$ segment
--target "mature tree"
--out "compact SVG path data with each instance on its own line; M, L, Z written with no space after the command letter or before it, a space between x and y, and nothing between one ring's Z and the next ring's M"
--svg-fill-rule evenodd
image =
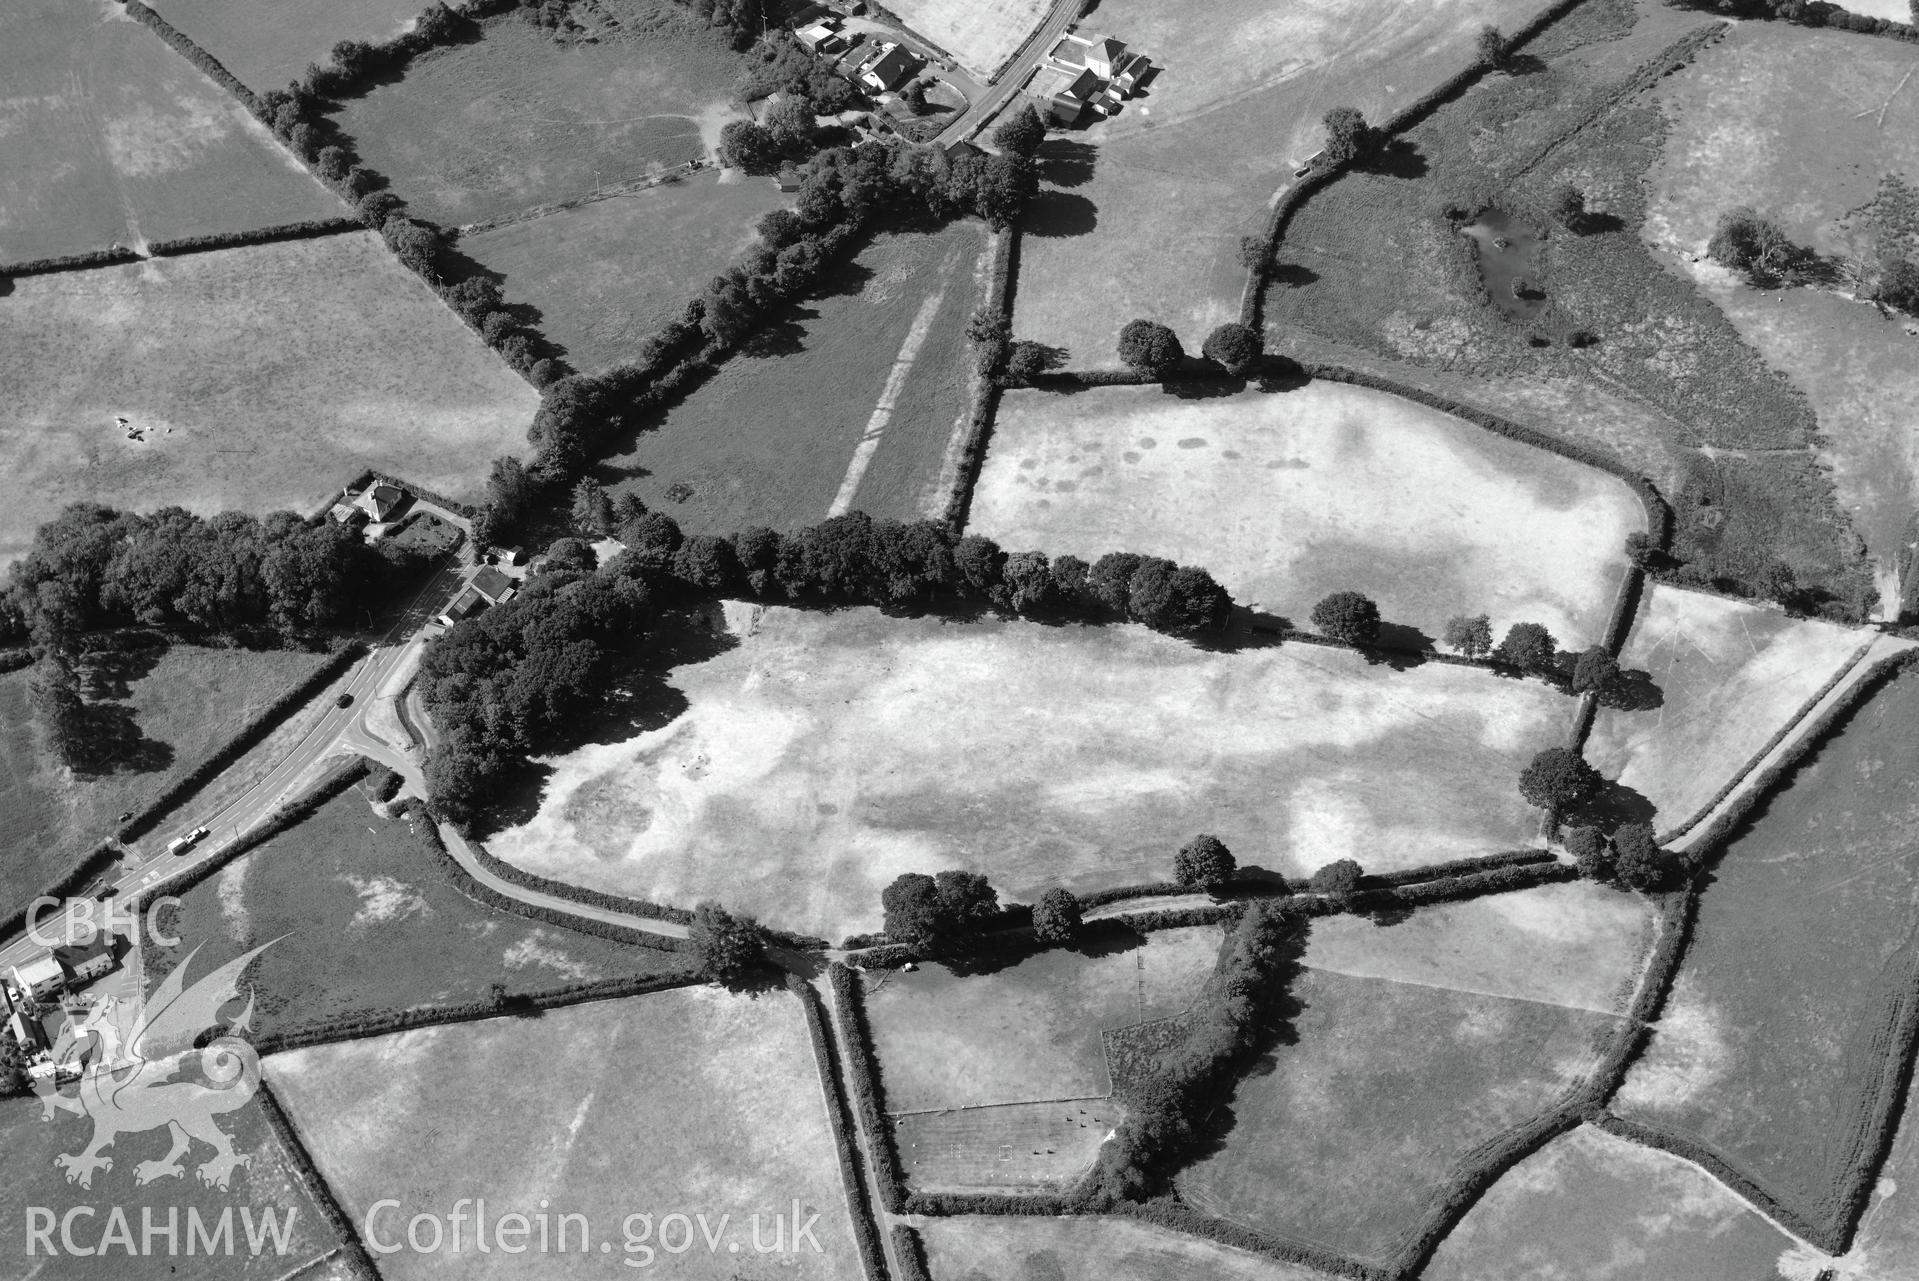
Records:
M1175 570L1167 584L1167 599L1155 620L1149 620L1149 624L1168 634L1188 635L1204 631L1222 631L1230 624L1234 605L1230 595L1205 569L1183 565Z
M1620 678L1620 667L1612 653L1606 647L1595 645L1579 653L1573 665L1571 677L1571 688L1574 693L1592 692L1603 694Z
M582 478L573 489L571 514L573 527L582 536L600 538L608 536L615 526L613 504L600 483L592 478Z
M815 113L812 104L799 95L788 95L772 106L766 114L764 126L774 145L788 153L811 148L817 130Z
M1213 891L1231 882L1237 871L1236 860L1226 846L1213 834L1199 834L1177 852L1174 864L1174 879L1181 885L1196 885Z
M1508 41L1496 26L1487 23L1479 28L1475 41L1476 51L1479 62L1487 67L1496 68L1506 65L1509 54Z
M1523 671L1543 673L1553 671L1557 652L1555 640L1543 625L1521 621L1512 625L1493 653L1493 658L1503 665Z
M1002 150L1014 155L1029 157L1035 155L1045 139L1047 130L1044 120L1031 102L1022 99L1022 105L1004 117L992 134L993 144Z
M344 149L336 145L329 145L321 148L315 159L315 169L324 180L336 183L342 180L350 170L351 166L349 155Z
M736 590L741 577L734 543L725 538L712 535L696 535L686 539L673 555L672 572L675 577L705 595L724 595Z
M1016 223L1038 191L1038 171L1030 159L1007 155L986 157L979 165L973 196L974 211L994 230L1003 231Z
M1209 334L1202 347L1202 354L1236 376L1242 376L1252 371L1258 364L1263 354L1263 342L1260 333L1249 325L1230 320L1218 326Z
M1655 568L1662 557L1656 544L1650 535L1643 531L1632 531L1626 537L1624 543L1624 553L1632 564L1643 571Z
M780 534L768 527L755 526L739 531L733 538L734 552L749 589L755 596L764 597L772 593L778 585L775 575L783 541Z
M1377 604L1359 592L1343 591L1327 595L1315 605L1311 615L1313 624L1329 637L1351 644L1370 645L1377 641L1382 626Z
M583 539L575 537L561 537L548 546L540 567L540 574L582 574L594 572L598 564L598 558L591 545Z
M939 936L943 923L939 891L933 877L920 873L903 873L882 891L881 900L884 919L884 932L888 939L918 949L929 947Z
M1340 859L1323 866L1312 875L1308 885L1312 892L1324 895L1342 903L1354 893L1363 874L1361 866L1353 859Z
M1603 781L1598 772L1577 753L1563 747L1551 747L1538 752L1520 776L1519 791L1528 804L1544 809L1563 809L1586 800L1596 792Z
M65 656L57 650L48 650L35 666L29 685L30 705L55 757L70 769L85 764L90 750L86 711L75 672Z
M1613 877L1613 861L1610 847L1604 834L1597 828L1589 826L1572 827L1565 833L1564 842L1567 851L1573 858L1581 875L1589 879L1605 881Z
M1052 369L1058 360L1054 350L1045 344L1029 340L1020 340L1012 343L1005 361L1005 373L1013 382L1024 385L1032 383L1036 378Z
M1342 106L1331 110L1322 118L1326 131L1325 160L1334 165L1348 163L1370 152L1376 144L1375 132L1358 109Z
M923 116L929 113L930 108L927 98L925 82L916 79L908 84L899 96L914 116Z
M1006 555L994 541L982 535L968 534L955 544L952 551L954 565L968 593L996 604L1007 603L1008 599L1003 580Z
M1125 618L1129 614L1131 584L1134 575L1145 558L1133 553L1115 552L1105 554L1088 570L1087 587L1094 602L1106 612L1116 617Z
M1268 265L1268 241L1262 236L1249 234L1242 236L1239 242L1238 257L1241 266L1247 271L1263 273Z
M23 1096L30 1091L30 1081L26 1069L27 1065L23 1052L10 1035L0 1030L0 1098Z
M985 918L991 917L999 911L998 895L983 875L959 870L948 870L937 873L934 878L942 932L959 933L975 928Z
M751 980L764 967L766 940L763 929L752 916L731 914L716 902L706 901L696 905L689 928L689 941L702 975L729 988L737 989Z
M1801 273L1807 256L1805 251L1794 245L1778 226L1749 207L1739 206L1722 214L1708 246L1708 255L1720 264L1745 272L1754 280L1794 279Z
M1890 257L1882 266L1874 294L1877 300L1911 314L1919 315L1919 266L1903 257Z
M770 174L777 170L781 161L782 145L769 129L751 120L739 120L727 124L721 131L719 152L723 163L755 175Z
M1177 336L1168 326L1150 320L1136 319L1126 324L1119 333L1118 353L1123 362L1135 371L1161 382L1178 372L1184 362L1185 354Z
M1082 906L1076 895L1060 887L1054 887L1045 892L1033 909L1033 926L1036 936L1043 941L1051 943L1063 943L1071 941L1077 934L1083 920Z
M1800 602L1801 593L1790 565L1776 559L1761 570L1754 585L1757 594L1776 603L1789 610L1795 609Z
M1553 218L1568 229L1576 231L1583 227L1587 214L1585 197L1579 189L1569 182L1561 182L1555 186L1549 196L1549 212Z
M1002 576L1013 608L1020 613L1029 615L1043 611L1056 604L1049 559L1043 552L1010 553L1005 563Z
M401 215L388 217L380 230L389 248L401 262L416 273L429 280L437 280L437 265L443 239L437 230L417 220Z
M1477 659L1485 657L1492 650L1493 638L1489 616L1483 614L1476 616L1455 616L1447 622L1442 640L1449 648L1466 657Z
M1650 891L1663 887L1673 871L1673 862L1670 855L1657 844L1651 823L1638 822L1621 825L1613 834L1615 873L1621 882L1636 889Z

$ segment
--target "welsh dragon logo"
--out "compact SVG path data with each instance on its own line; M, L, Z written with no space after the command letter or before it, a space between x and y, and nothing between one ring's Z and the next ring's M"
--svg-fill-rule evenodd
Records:
M214 1123L217 1116L240 1109L252 1099L260 1084L260 1064L253 1046L233 1033L248 1031L254 1006L250 990L245 1008L203 1048L194 1049L194 1040L217 1027L221 1009L239 997L240 974L271 942L228 963L188 987L182 985L198 947L173 969L148 1000L102 999L78 1025L69 1025L53 1046L54 1063L78 1070L77 1092L65 1093L51 1076L34 1084L47 1122L60 1110L93 1119L92 1139L82 1151L53 1158L69 1182L90 1189L96 1170L112 1170L113 1159L102 1154L119 1136L167 1128L173 1146L160 1160L140 1161L133 1169L137 1185L184 1174L182 1162L196 1141L212 1147L214 1155L196 1168L202 1184L225 1190L235 1167L251 1166L251 1155L235 1152L231 1138ZM197 1056L199 1074L206 1080L176 1079Z

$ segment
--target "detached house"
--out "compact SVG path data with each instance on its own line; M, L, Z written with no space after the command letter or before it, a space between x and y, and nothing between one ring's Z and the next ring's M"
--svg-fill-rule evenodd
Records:
M1127 50L1123 42L1110 37L1090 38L1069 34L1057 41L1028 88L1042 114L1054 123L1075 124L1088 106L1104 116L1120 111L1122 102L1136 91L1151 69L1150 59Z
M71 944L54 949L53 956L65 975L69 986L76 986L102 976L114 967L114 949L111 937L103 934L84 944Z
M909 50L895 43L880 45L881 54L864 65L857 75L857 83L873 92L880 93L894 91L917 73L922 64Z
M1030 92L1043 116L1050 122L1069 125L1077 123L1087 105L1100 92L1101 82L1091 70L1084 68L1075 69L1049 66L1040 69L1031 85Z

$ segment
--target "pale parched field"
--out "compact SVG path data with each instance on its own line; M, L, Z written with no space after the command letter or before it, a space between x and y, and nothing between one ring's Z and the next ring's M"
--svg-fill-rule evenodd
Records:
M920 1226L933 1276L939 1281L1323 1281L1324 1274L1125 1218L1079 1216L1066 1218L982 1217L931 1218Z
M504 1018L432 1028L274 1055L264 1067L318 1166L362 1232L372 1203L387 1197L402 1202L373 1221L378 1235L404 1243L408 1219L419 1213L445 1217L461 1198L486 1198L490 1220L510 1212L585 1215L593 1261L581 1259L577 1224L569 1230L568 1250L521 1256L476 1252L470 1220L456 1252L449 1234L438 1254L403 1249L379 1261L387 1279L527 1277L529 1258L540 1258L539 1274L603 1274L645 1261L695 1281L857 1281L861 1275L816 1066L799 1003L783 992L741 996L704 986L550 1011L535 1020ZM636 1212L651 1215L649 1248L659 1251L662 1216L703 1214L721 1243L712 1252L692 1225L693 1250L680 1254L629 1251L622 1224ZM822 1247L761 1254L752 1248L751 1215L761 1215L762 1241L773 1240L772 1214L785 1216L785 1238L792 1243L794 1203L819 1218L812 1231Z
M1177 848L1201 830L1217 833L1241 860L1295 875L1347 856L1376 871L1524 846L1535 840L1537 816L1518 796L1515 778L1534 753L1562 737L1571 704L1546 686L1433 663L1401 673L1340 650L1294 645L1219 654L1130 625L1096 628L887 619L871 608L824 614L771 608L737 648L669 675L691 706L668 726L622 742L584 747L557 760L535 817L488 840L497 856L539 873L609 891L686 904L713 897L782 926L830 936L878 928L880 890L902 872L962 868L986 874L1005 899L1031 901L1054 884L1081 891L1166 878Z
M325 62L334 43L349 39L381 43L411 28L425 4L422 0L278 0L267 6L252 0L155 0L151 7L221 61L228 70L256 92L279 88L300 77L309 63Z
M1103 388L1067 395L1027 390L1006 395L973 501L969 526L1013 550L1030 548L1091 559L1115 549L1157 555L1205 567L1241 602L1308 627L1312 605L1333 590L1357 590L1377 600L1386 622L1414 627L1436 643L1452 615L1489 613L1497 633L1516 620L1543 623L1565 646L1582 648L1600 638L1624 566L1623 539L1644 523L1637 501L1619 480L1383 392L1313 382L1295 391L1183 400L1156 387Z
M1919 1106L1909 1086L1895 1141L1880 1172L1880 1181L1859 1224L1851 1249L1841 1261L1836 1273L1838 1281L1919 1281Z
M1662 694L1663 705L1650 711L1599 710L1586 750L1586 757L1607 776L1642 794L1658 808L1656 824L1663 832L1695 814L1873 634L1816 621L1791 619L1780 611L1661 585L1651 585L1622 655L1623 667L1647 671Z
M899 1119L895 1133L907 1183L916 1190L999 1192L1025 1194L1053 1192L1083 1176L1123 1117L1123 1108L1108 1099L1070 1099L916 1113Z
M68 0L20 0L0 8L0 193L0 264L193 235L229 232L347 214L347 207L309 174L240 104L149 30L124 16L118 4Z
M0 311L0 459L5 465L0 563L22 555L36 527L69 503L85 499L142 511L174 503L208 515L220 510L309 509L366 467L378 467L453 496L478 497L491 458L522 449L538 396L368 232L210 253L16 281ZM126 416L144 439L130 440L115 416Z
M1047 14L1049 0L897 0L887 6L902 22L950 52L969 71L978 76L988 76L1006 61Z

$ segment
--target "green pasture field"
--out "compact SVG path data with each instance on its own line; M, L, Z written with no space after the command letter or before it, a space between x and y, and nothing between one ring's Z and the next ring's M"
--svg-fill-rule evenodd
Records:
M408 1248L380 1259L386 1281L427 1277L514 1278L529 1276L529 1259L541 1259L537 1273L635 1271L619 1265L646 1262L695 1281L858 1281L861 1273L814 1056L798 1001L779 991L744 997L706 986L554 1010L534 1021L503 1017L274 1055L266 1069L315 1160L356 1225L364 1225L373 1202L390 1196L403 1204L373 1220L376 1234L403 1233L415 1212L444 1216L461 1197L486 1198L490 1218L512 1211L584 1214L593 1262L582 1261L578 1223L569 1228L567 1250L523 1257L475 1251L470 1222L459 1253L417 1254ZM705 1218L721 1244L710 1251L694 1226L692 1251L675 1255L659 1247L678 1242L674 1213ZM784 1215L786 1250L767 1254L752 1249L751 1215L761 1215L762 1243L772 1243L774 1214ZM794 1202L803 1223L810 1214L820 1250L794 1240ZM645 1237L628 1215L650 1214Z
M1621 1013L1653 936L1654 922L1645 900L1587 880L1421 908L1404 919L1342 915L1314 922L1303 963L1313 968L1360 978L1387 979L1487 995L1554 1004L1601 1013Z
M1239 237L1262 232L1271 200L1323 140L1320 120L1333 106L1354 105L1376 120L1411 102L1471 61L1473 35L1484 21L1514 29L1543 6L1536 0L1434 0L1414 5L1391 0L1308 0L1276 6L1261 0L1220 0L1198 16L1179 0L1108 0L1078 25L1082 35L1112 34L1151 59L1159 74L1115 118L1056 134L1044 153L1042 195L1026 216L1014 326L1017 336L1065 349L1072 369L1117 367L1116 333L1125 322L1140 316L1170 324L1193 353L1214 325L1236 317L1246 274L1239 261Z
M212 234L343 215L348 211L222 89L114 4L71 3L66 0L23 0L0 11L0 81L8 97L0 112L0 265L191 235Z
M788 204L771 180L729 173L708 173L462 237L460 251L499 275L508 302L538 308L541 333L564 349L574 367L591 373L637 358L640 345L757 241L754 226L765 213Z
M0 677L0 825L7 834L0 857L0 916L12 913L65 873L87 851L113 835L122 812L140 807L181 778L279 697L312 674L327 656L300 651L253 651L176 645L82 662L83 679L98 681L89 701L122 707L129 715L122 769L100 776L73 777L43 748L30 705L31 669Z
M1172 1016L1187 1008L1213 970L1222 936L1218 927L1204 926L1152 932L1121 947L1102 946L1096 954L1050 949L984 974L955 973L933 962L912 973L888 973L869 984L867 1008L891 1110L901 1113L1068 1099L1068 1107L1086 1107L1112 1089L1102 1037L1106 1030Z
M1888 1059L1887 1027L1918 981L1912 904L1919 899L1919 680L1905 675L1863 705L1724 850L1703 890L1696 929L1672 994L1650 1042L1612 1106L1621 1115L1662 1127L1704 1145L1804 1218L1836 1232L1841 1214L1835 1198L1872 1132L1896 1115L1898 1065Z
M242 82L257 92L280 88L301 77L309 64L327 61L330 50L338 41L352 39L380 43L412 27L426 0L278 0L269 7L247 0L157 0L150 6L215 57Z
M1057 1192L1084 1174L1123 1117L1123 1109L1103 1098L1021 1103L914 1114L900 1118L894 1131L907 1182L915 1190L1015 1193Z
M1655 413L1624 424L1614 414L1589 424L1576 395L1567 413L1520 415L1529 425L1614 449L1646 468L1678 507L1677 552L1707 574L1749 582L1775 560L1786 560L1804 583L1827 588L1853 609L1872 592L1811 449L1817 424L1805 394L1783 382L1717 307L1645 245L1646 175L1658 163L1669 130L1657 103L1646 95L1614 97L1636 68L1709 16L1652 4L1634 13L1604 0L1535 52L1539 65L1522 75L1494 77L1413 129L1372 171L1347 175L1308 201L1291 222L1265 295L1269 339L1284 350L1301 330L1332 344L1332 359L1368 367L1401 361L1495 389L1511 378L1567 379L1640 401ZM1472 246L1445 214L1490 204L1549 232L1535 283L1546 295L1545 315L1525 326L1502 317L1480 283ZM1581 187L1594 214L1577 233L1551 223L1544 212L1550 191L1563 180ZM1570 337L1583 329L1597 341L1576 349ZM1639 437L1621 449L1622 428Z
M1661 1152L1618 1139L1584 1125L1519 1163L1488 1191L1443 1242L1422 1275L1423 1281L1538 1281L1542 1278L1578 1278L1582 1281L1638 1281L1652 1277L1685 1278L1689 1281L1742 1281L1802 1274L1785 1266L1794 1243L1699 1168Z
M1386 622L1411 631L1400 639L1432 648L1452 615L1488 613L1498 634L1515 621L1541 622L1568 648L1582 648L1599 640L1625 569L1624 538L1645 523L1640 503L1620 481L1606 474L1391 395L1341 384L1315 383L1285 393L1250 391L1186 399L1155 386L1099 388L1065 394L1025 390L1005 396L970 511L970 525L1011 550L1030 548L1092 560L1112 549L1159 555L1207 568L1240 602L1305 627L1315 602L1334 591L1357 590L1376 600Z
M1647 592L1621 658L1624 668L1648 672L1662 703L1651 711L1599 710L1584 754L1603 774L1640 793L1657 808L1659 829L1668 830L1697 813L1874 634L1816 621L1792 619L1778 610L1655 584Z
M369 232L244 248L83 272L20 279L0 307L0 455L5 477L0 482L0 564L23 555L36 528L74 500L99 501L137 511L178 504L207 516L221 510L311 510L360 471L373 466L455 497L478 498L492 458L525 448L525 431L538 404L537 393L488 349Z
M1323 1274L1126 1218L1081 1216L1053 1218L964 1216L928 1219L919 1226L936 1281L1323 1281Z
M964 68L981 78L992 74L1016 52L1029 33L1039 26L1050 6L1043 0L898 0L887 7L904 23L954 56Z
M403 77L344 103L335 118L370 167L387 176L417 214L450 226L471 223L582 195L599 187L640 178L655 164L676 165L712 154L722 125L742 114L731 98L741 64L716 33L671 0L603 0L605 8L620 16L623 34L591 43L558 41L512 12L486 21L482 40L437 49L414 61Z
M304 1268L337 1247L338 1240L255 1101L217 1117L214 1124L230 1137L235 1153L250 1155L252 1164L232 1171L226 1191L202 1185L195 1168L213 1155L212 1148L198 1141L182 1160L183 1175L136 1184L136 1165L162 1159L171 1148L165 1127L123 1131L106 1151L113 1168L95 1172L89 1189L69 1184L54 1157L83 1151L94 1129L88 1118L57 1110L51 1123L43 1121L40 1101L30 1097L0 1099L0 1147L8 1156L0 1166L0 1211L8 1225L5 1250L9 1275L56 1281L110 1277L118 1281L153 1281L190 1275L197 1281L276 1281ZM190 1209L208 1231L217 1231L222 1214L230 1213L234 1250L186 1256ZM29 1260L28 1216L33 1206L50 1210L57 1222L49 1240L55 1258L39 1247ZM82 1248L104 1247L98 1257L77 1257L66 1250L57 1227L59 1217L83 1205L94 1206L94 1215L73 1215L74 1242ZM285 1253L269 1235L257 1255L249 1249L245 1225L250 1215L258 1233L268 1212L284 1230ZM175 1253L169 1257L167 1237L155 1234L153 1251L142 1252L143 1210L163 1230L171 1214L177 1222ZM132 1247L104 1243L116 1208L130 1227Z
M1032 901L1054 884L1078 891L1165 879L1175 851L1200 830L1218 834L1241 861L1295 875L1347 856L1376 871L1525 846L1536 838L1538 815L1520 799L1514 780L1538 749L1563 739L1571 705L1547 686L1434 663L1400 672L1345 651L1299 645L1213 652L1133 626L1052 627L1023 622L890 619L869 608L824 613L740 607L736 647L666 676L689 705L673 722L625 741L586 746L554 761L533 819L488 839L498 857L551 877L670 903L716 898L782 926L832 938L880 926L879 891L902 872L962 868L986 874L1005 900Z
M1301 1011L1291 1019L1298 1041L1273 1049L1274 1070L1245 1077L1231 1102L1233 1118L1219 1151L1188 1167L1177 1182L1182 1195L1205 1210L1275 1235L1378 1264L1387 1261L1417 1229L1429 1207L1459 1174L1459 1163L1480 1145L1548 1110L1590 1071L1619 1021L1590 1011L1304 969L1291 988Z
M256 1027L264 1032L319 1021L344 1013L429 1007L483 1000L495 981L515 995L613 977L684 970L687 963L678 954L628 946L544 924L469 900L405 818L381 818L358 790L349 790L285 833L242 857L184 894L173 933L182 939L179 948L151 948L148 963L149 985L195 948L201 949L196 965L224 963L254 947L276 940L248 972L258 998Z
M883 233L832 276L822 293L791 308L746 342L706 383L644 427L601 466L601 478L615 493L634 492L693 532L730 533L755 524L790 530L848 509L905 520L942 516L957 478L957 452L970 418L973 357L964 332L981 292L988 254L982 225L967 220L931 233Z

